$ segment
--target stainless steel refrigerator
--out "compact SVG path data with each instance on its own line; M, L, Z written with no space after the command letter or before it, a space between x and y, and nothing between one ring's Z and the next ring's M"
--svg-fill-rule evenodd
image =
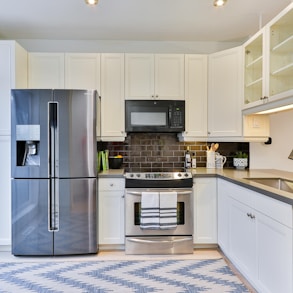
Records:
M46 90L26 89L26 90L11 90L11 113L12 121L11 125L12 191L12 254L17 255L63 255L97 253L97 233L96 200L97 196L96 161L96 91L80 90Z

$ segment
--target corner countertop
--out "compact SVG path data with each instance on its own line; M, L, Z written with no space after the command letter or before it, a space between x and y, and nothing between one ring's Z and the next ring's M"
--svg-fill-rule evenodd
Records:
M293 193L280 190L261 184L250 181L245 178L282 178L293 181L293 172L290 172L272 169L249 169L245 170L227 169L213 169L201 168L197 168L192 170L193 178L208 177L216 177L221 178L244 187L263 194L291 205L293 206Z
M263 194L280 201L284 202L293 206L293 193L280 190L261 184L250 181L245 178L282 178L287 179L293 181L293 172L289 172L280 170L272 169L247 169L243 170L231 169L210 169L203 167L199 167L191 170L194 178L213 177L221 178L249 189ZM106 171L99 172L97 176L99 178L124 178L125 169L110 169Z

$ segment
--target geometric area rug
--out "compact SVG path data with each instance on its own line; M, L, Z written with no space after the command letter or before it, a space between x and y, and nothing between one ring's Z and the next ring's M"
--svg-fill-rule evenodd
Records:
M0 292L10 293L21 292L21 293L32 292L50 293L65 292L71 293L80 292L98 292L102 293L107 292L127 293L134 292L164 292L168 293L199 292L219 293L228 292L240 293L249 291L245 286L226 264L223 259L212 259L208 260L138 260L74 261L54 262L50 261L42 262L8 262L0 264Z

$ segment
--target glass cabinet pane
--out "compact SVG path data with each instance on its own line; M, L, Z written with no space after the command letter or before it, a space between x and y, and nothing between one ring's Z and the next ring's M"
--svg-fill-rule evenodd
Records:
M245 84L244 99L244 103L247 104L259 100L263 95L263 89L262 85L263 79L263 35L260 35L253 41L245 47Z
M270 92L270 96L285 92L293 89L293 23L293 10L291 10L279 20L273 24L270 28Z

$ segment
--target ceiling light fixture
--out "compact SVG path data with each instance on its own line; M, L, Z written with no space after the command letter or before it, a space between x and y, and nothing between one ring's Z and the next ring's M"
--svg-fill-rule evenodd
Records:
M214 6L219 7L224 6L226 4L227 0L214 0Z
M85 3L92 6L95 5L97 5L98 1L99 0L85 0Z

